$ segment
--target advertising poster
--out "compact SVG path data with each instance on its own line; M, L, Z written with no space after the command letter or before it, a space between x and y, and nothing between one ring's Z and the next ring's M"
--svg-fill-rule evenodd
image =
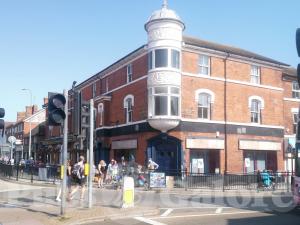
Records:
M159 172L151 172L150 175L150 187L153 188L165 188L166 186L166 180L165 173Z

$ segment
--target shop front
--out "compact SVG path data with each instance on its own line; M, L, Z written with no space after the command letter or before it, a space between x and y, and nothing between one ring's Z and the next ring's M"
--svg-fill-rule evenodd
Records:
M277 171L278 167L277 162L277 152L281 150L281 143L279 142L271 141L249 140L239 140L239 149L244 151L243 152L243 172L246 173L254 173L258 171L268 170L273 171Z
M192 173L201 173L210 174L214 173L219 174L220 172L220 152L224 147L224 140L219 138L212 138L195 137L191 138L186 138L186 148L189 149L189 171Z
M118 162L120 162L122 157L124 157L124 160L128 162L129 161L135 161L136 155L137 143L137 139L131 139L129 140L120 140L112 141L112 145L111 148L113 152L113 156L112 157Z

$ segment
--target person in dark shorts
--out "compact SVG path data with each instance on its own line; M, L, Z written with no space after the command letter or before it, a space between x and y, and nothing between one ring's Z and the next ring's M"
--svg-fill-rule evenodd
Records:
M72 173L73 180L76 186L72 191L70 194L69 199L69 200L73 199L74 194L79 190L80 187L81 191L80 196L80 200L84 199L85 188L86 184L86 179L84 171L84 156L80 156L79 161L73 166Z

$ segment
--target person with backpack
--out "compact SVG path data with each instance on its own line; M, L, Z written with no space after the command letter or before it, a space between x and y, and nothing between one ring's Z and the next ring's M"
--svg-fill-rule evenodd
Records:
M84 174L84 156L80 156L79 161L73 166L72 173L72 177L76 186L75 189L74 188L70 194L69 199L70 200L72 200L75 193L81 188L80 200L82 201L84 198L85 186L86 182L86 178Z

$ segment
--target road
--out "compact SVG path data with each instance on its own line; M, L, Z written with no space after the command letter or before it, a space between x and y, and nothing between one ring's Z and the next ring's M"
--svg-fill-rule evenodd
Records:
M287 213L261 212L258 211L244 210L232 208L221 207L213 208L215 207L208 208L202 207L204 208L194 208L168 209L159 216L153 217L138 217L122 219L111 220L92 222L88 223L84 223L84 225L128 225L126 224L135 225L180 225L184 224L193 225L216 225L214 224L223 225L256 225L260 224L269 225L283 225L287 224L291 225L295 225L299 224L300 216L300 211L295 211Z

